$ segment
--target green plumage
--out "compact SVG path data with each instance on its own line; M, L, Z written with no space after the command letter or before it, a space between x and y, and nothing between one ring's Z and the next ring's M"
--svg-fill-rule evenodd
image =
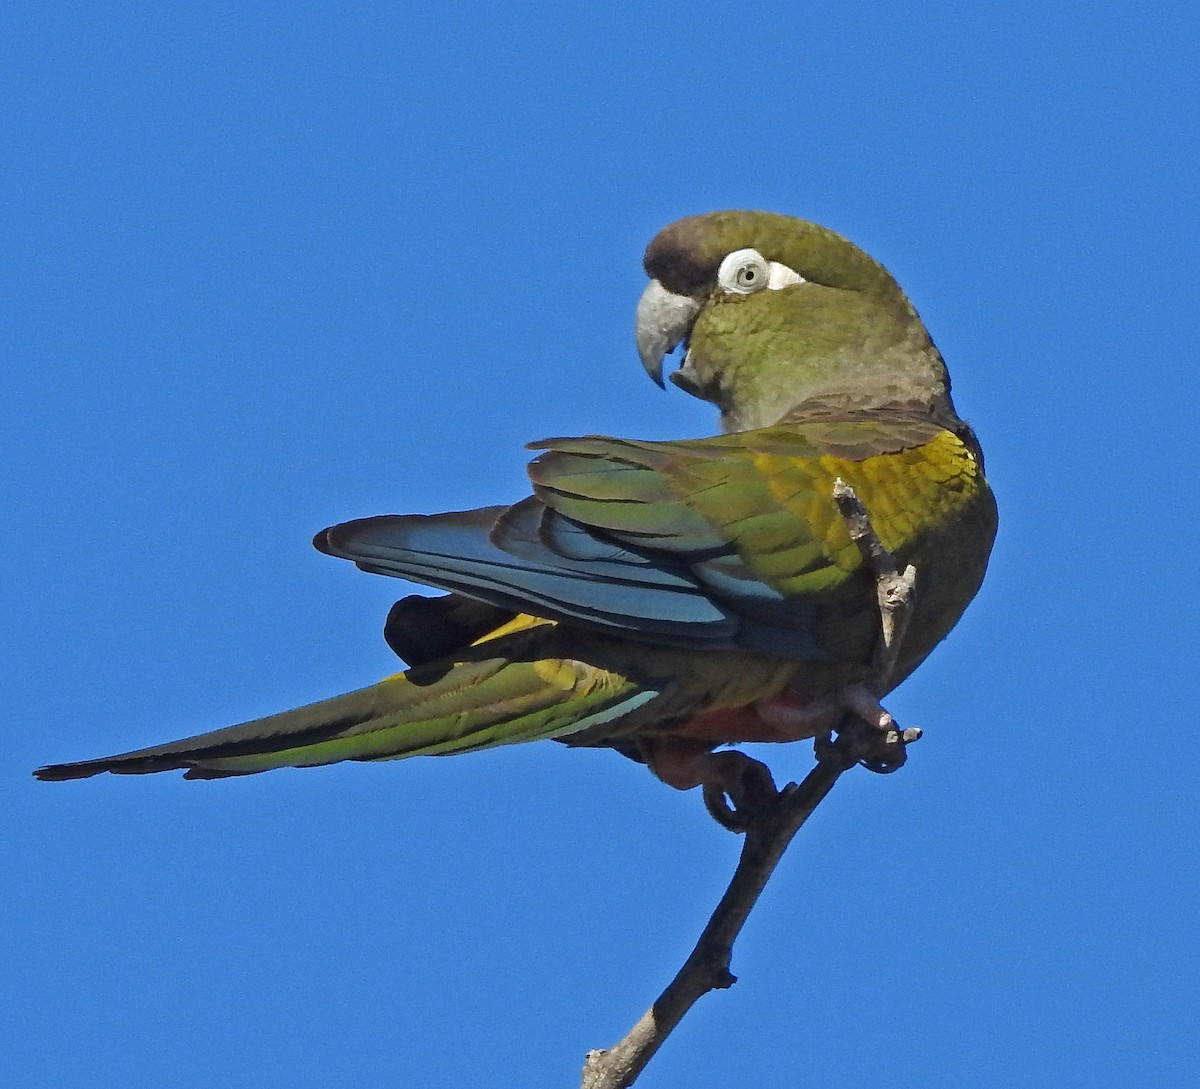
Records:
M721 742L776 738L755 712L765 700L816 700L864 677L879 630L873 582L832 498L838 478L855 488L885 546L918 570L916 605L894 680L898 684L949 631L981 584L997 521L975 437L953 408L945 366L911 304L883 267L839 236L812 224L768 213L724 212L682 220L657 235L645 254L651 283L639 307L638 347L647 370L659 380L663 354L682 340L687 354L671 381L720 408L725 435L661 444L597 436L539 441L529 470L534 496L514 506L437 517L389 516L335 526L317 536L317 547L365 568L449 590L448 597L404 599L388 618L387 640L414 668L365 689L280 715L115 757L42 768L46 780L183 768L200 778L333 762L446 754L540 738L611 746L644 760L675 786L705 781L704 755ZM679 774L679 754L694 762Z

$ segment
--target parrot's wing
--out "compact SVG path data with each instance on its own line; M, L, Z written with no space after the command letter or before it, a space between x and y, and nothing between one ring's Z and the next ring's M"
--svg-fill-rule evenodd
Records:
M328 554L353 560L361 569L438 587L506 609L577 622L625 634L693 645L731 646L738 619L717 605L679 562L658 563L555 516L545 539L540 532L549 511L533 497L515 505L436 515L397 515L360 519L326 529L314 538L315 547ZM547 542L551 533L559 539L573 538L572 548L559 550Z
M858 489L886 546L899 548L933 511L929 504L947 475L941 463L970 455L960 438L928 421L891 426L877 417L860 427L837 421L798 428L793 424L685 442L645 442L597 437L546 440L532 445L543 452L528 467L536 495L514 506L435 516L387 516L346 523L320 533L314 542L321 551L351 559L362 568L451 590L492 604L634 637L681 646L761 649L790 656L823 657L812 629L816 606L829 602L862 567L832 495L837 477Z
M861 565L861 556L849 537L833 498L834 479L851 475L852 459L830 457L790 429L766 429L692 442L646 443L597 437L546 441L534 446L545 451L529 466L536 497L560 518L655 557L658 564L679 563L702 588L707 599L739 618L736 645L807 657L823 656L811 636L816 604L829 601Z

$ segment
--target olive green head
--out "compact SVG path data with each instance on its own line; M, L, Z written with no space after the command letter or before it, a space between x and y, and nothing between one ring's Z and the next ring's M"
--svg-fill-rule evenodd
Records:
M646 369L661 385L663 358L680 342L688 348L682 366L670 378L679 387L720 407L727 431L771 425L807 399L845 397L862 406L914 400L953 417L946 368L914 308L885 267L835 232L809 222L768 212L724 211L682 219L663 229L648 245L644 263L651 280L638 307L637 342Z

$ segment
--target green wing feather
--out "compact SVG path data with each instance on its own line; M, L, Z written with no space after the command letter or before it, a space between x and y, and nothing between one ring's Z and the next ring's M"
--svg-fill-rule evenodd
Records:
M863 564L832 497L834 481L840 478L856 489L886 547L900 552L953 517L956 509L973 501L983 486L980 468L968 441L927 421L873 419L859 423L840 421L798 429L790 425L682 442L649 443L596 437L544 440L531 448L544 451L529 467L536 494L550 509L636 546L688 557L699 576L720 574L720 585L762 597L752 582L794 603L836 592Z

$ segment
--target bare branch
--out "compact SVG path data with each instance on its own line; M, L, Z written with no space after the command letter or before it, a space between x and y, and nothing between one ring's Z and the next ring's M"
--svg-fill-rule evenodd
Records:
M843 773L858 762L879 771L893 770L904 763L904 745L920 736L920 730L901 730L860 685L843 693L839 702L847 710L833 737L817 738L817 764L800 785L791 784L749 813L738 813L746 831L742 852L729 885L685 963L665 990L622 1040L612 1048L587 1053L581 1089L627 1089L695 1002L710 990L729 988L737 980L730 970L733 945L772 873L796 834ZM877 696L887 691L912 609L916 572L911 565L902 573L878 537L866 511L852 489L838 479L833 494L851 535L875 576L881 620L881 636L875 649L868 687ZM705 797L711 812L715 799Z

